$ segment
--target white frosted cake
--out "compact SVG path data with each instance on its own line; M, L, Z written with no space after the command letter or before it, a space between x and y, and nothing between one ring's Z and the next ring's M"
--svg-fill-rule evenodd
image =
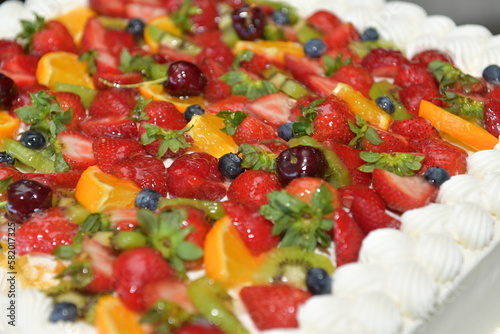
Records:
M276 334L362 334L424 333L429 334L494 334L500 324L500 190L500 148L471 154L468 159L468 174L453 177L441 187L436 203L403 213L401 230L382 229L372 232L364 239L358 262L341 266L333 275L333 294L310 298L298 311L299 329L268 330L261 333ZM464 72L479 76L487 65L500 63L500 36L493 36L485 27L474 25L456 26L452 20L443 16L430 16L420 7L411 3L396 1L387 3L383 0L288 0L290 4L299 8L301 14L307 15L319 8L331 10L344 20L352 22L361 31L369 27L377 28L383 39L393 41L409 57L424 49L440 49L447 52ZM19 286L30 280L51 284L53 270L58 264L48 257L41 256L30 259L17 282L16 296L17 314L15 327L8 325L9 289L7 270L0 269L0 333L11 334L91 334L96 333L95 328L83 323L52 323L48 321L51 302L44 294L34 289L23 289ZM52 17L76 7L88 4L86 0L28 0L24 6L21 2L8 0L0 6L0 38L13 38L20 29L19 19L31 18L33 11L47 17ZM259 333L243 312L240 319L254 332Z

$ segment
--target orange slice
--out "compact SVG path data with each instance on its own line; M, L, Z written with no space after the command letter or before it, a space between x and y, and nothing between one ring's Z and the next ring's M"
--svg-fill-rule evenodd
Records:
M428 120L434 127L453 137L477 150L482 150L493 149L498 144L499 139L492 135L484 129L464 119L449 112L442 108L435 105L422 99L418 115Z
M229 217L225 216L217 221L209 232L206 237L204 249L204 262L207 276L221 283L228 288L242 285L251 282L254 272L260 264L260 258L252 256L240 237L237 231Z
M95 325L99 334L120 334L124 333L131 334L144 334L147 332L141 328L139 321L139 317L137 314L125 307L119 298L109 295L107 295L100 298L96 304L95 321Z
M48 53L42 56L38 63L36 74L36 78L40 84L53 88L57 82L75 85L80 85L94 90L94 85L92 79L89 74L87 68L87 63L79 60L78 55L68 52L58 51Z
M204 99L200 96L195 96L183 98L178 97L174 97L164 91L162 84L153 84L139 87L140 92L146 99L153 98L154 100L167 101L173 103L180 112L183 112L191 105L197 104L202 106L206 105Z
M203 151L208 153L217 158L218 158L227 153L236 153L238 150L238 145L236 144L231 136L221 131L224 126L223 119L218 117L214 114L205 114L201 115L195 115L187 125L187 128L191 128L186 133L192 137L194 142L192 147L189 149L192 151Z
M2 112L4 111L0 112L0 140L11 138L12 138L17 131L19 126L20 120L17 118L12 116L7 112Z
M87 7L78 7L66 13L56 17L55 20L56 20L64 24L69 31L77 45L80 45L81 40L83 33L84 28L86 23L89 18L95 16L96 14L94 11Z
M182 36L182 32L168 16L160 16L155 18L148 22L144 30L144 39L146 43L150 48L151 52L156 53L159 49L162 32L166 32L176 36L181 37Z
M137 195L141 189L132 181L125 179L121 179L103 172L96 166L91 166L82 173L76 187L75 196L79 203L92 213L100 212L108 210L131 208L135 207L134 202Z
M259 54L268 58L268 59L276 61L280 63L284 63L284 55L289 54L294 55L300 57L304 57L305 55L302 45L294 42L284 41L270 41L260 40L258 41L237 41L233 49L233 53L237 53L244 50L249 50Z
M372 100L367 98L347 84L343 83L338 83L334 90L333 89L332 94L338 96L349 104L353 112L357 114L370 123L384 130L387 130L392 120L392 118L387 113L377 106L377 104Z

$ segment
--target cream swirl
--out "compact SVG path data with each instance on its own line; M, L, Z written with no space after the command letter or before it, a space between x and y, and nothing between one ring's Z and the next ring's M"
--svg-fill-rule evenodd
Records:
M385 264L397 261L411 258L414 252L415 240L408 235L396 229L387 228L385 229L378 229L370 233L363 241L359 256L360 263L377 264Z

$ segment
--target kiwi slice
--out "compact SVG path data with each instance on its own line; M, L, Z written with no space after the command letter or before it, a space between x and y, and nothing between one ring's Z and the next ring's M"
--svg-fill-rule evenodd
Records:
M208 320L222 329L225 333L232 334L250 334L250 333L233 313L232 299L222 285L206 277L201 278L191 282L188 286L188 295L198 312Z
M391 99L394 103L395 107L395 112L390 116L396 120L402 120L414 117L411 113L409 113L402 103L399 96L399 92L400 88L396 85L384 80L373 84L370 90L369 94L371 99L375 101L378 97L382 96L386 96Z
M270 251L256 271L254 277L255 284L286 283L301 288L306 288L306 276L309 269L314 268L322 268L331 275L334 270L334 266L329 258L323 255L316 253L306 252L297 247L281 247Z

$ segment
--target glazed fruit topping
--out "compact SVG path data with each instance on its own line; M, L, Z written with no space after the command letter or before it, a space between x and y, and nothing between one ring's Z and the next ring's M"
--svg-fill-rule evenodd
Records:
M167 75L167 79L163 84L165 91L173 96L183 97L200 95L204 90L207 83L205 76L197 65L187 61L178 61L170 64Z
M320 149L310 146L299 145L283 151L276 159L278 176L283 183L288 183L292 180L301 177L307 176L318 177L320 178L324 176L326 171L326 159L323 153Z
M48 208L52 206L52 197L53 193L51 188L39 182L30 180L18 180L7 187L7 212L9 219L18 223L22 223L34 213Z
M253 40L257 39L263 35L264 31L264 27L266 23L266 18L261 8L255 5L244 5L240 7L235 9L232 14L232 18L233 26L235 30L240 37L245 40Z

